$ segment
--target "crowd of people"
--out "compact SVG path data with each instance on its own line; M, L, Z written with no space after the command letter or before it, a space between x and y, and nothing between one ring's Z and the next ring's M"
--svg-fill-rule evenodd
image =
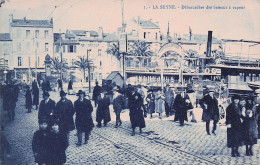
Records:
M35 132L32 144L36 163L41 164L62 164L66 162L66 156L65 151L69 144L70 131L77 129L77 141L76 146L79 147L83 144L83 134L84 136L84 144L87 144L93 128L94 124L92 117L93 107L90 99L86 95L84 91L80 90L75 94L79 97L74 103L66 97L67 93L62 88L61 82L59 83L60 99L57 103L49 97L51 96L42 84L43 94L43 100L39 103L39 86L35 79L31 86L26 86L25 99L28 114L34 105L37 110L39 105L38 116L39 130ZM194 113L194 108L197 107L196 95L191 86L183 87L178 87L178 91L167 83L163 90L159 89L155 89L139 85L136 87L128 85L124 93L117 85L112 88L112 97L109 96L109 91L96 84L93 91L93 98L96 109L96 120L98 128L102 127L102 121L105 128L111 120L109 107L111 103L116 117L115 128L121 127L122 123L120 116L122 110L128 107L132 131L131 135L134 136L137 126L142 134L142 128L146 127L145 118L148 117L153 118L154 113L158 113L158 118L162 120L164 112L166 118L174 114L174 121L179 121L180 126L184 127L184 121L188 121L188 113L192 116L191 122L197 122ZM230 104L226 110L227 140L227 146L232 148L231 154L233 157L240 156L238 149L241 145L246 145L246 155L253 155L252 149L253 145L257 143L259 136L260 91L256 89L256 98L250 97L241 97L238 95L234 95ZM218 100L215 95L215 89L209 88L204 94L203 98L199 100L199 105L203 110L202 119L206 124L206 131L207 135L216 134L217 124L219 121L219 105ZM15 84L9 83L3 89L4 109L8 111L8 116L10 121L14 120L15 113L14 109L18 98L19 89ZM73 89L71 80L68 86L68 92ZM211 119L213 122L213 127L211 132L209 129Z

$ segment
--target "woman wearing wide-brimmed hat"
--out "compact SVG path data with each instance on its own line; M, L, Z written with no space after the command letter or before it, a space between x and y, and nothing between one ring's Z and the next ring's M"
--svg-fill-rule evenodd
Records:
M90 100L86 99L85 97L86 95L84 94L86 93L81 90L79 90L77 94L78 98L74 103L74 107L76 114L76 121L75 121L77 132L78 139L78 143L76 143L77 146L81 146L83 133L85 133L85 144L89 143L87 142L89 138L91 132L94 126L93 120L92 117L93 107Z
M98 124L97 127L101 127L101 125L102 119L104 122L104 126L106 126L109 121L111 121L110 113L109 108L110 102L110 98L106 96L107 91L103 89L101 89L100 94L97 99L97 103L98 105L96 113L96 120Z

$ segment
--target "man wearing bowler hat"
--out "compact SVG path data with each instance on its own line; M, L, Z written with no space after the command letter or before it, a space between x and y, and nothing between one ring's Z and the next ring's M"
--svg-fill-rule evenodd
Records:
M69 135L70 131L74 130L75 128L73 117L73 116L75 112L73 107L73 103L68 99L66 97L67 93L65 93L62 89L60 92L60 96L61 98L56 105L56 108L54 112L54 115L56 115L58 120L60 131L61 132L67 136L67 142L69 142Z
M174 121L175 121L179 120L180 124L180 126L184 126L184 120L188 121L187 114L187 112L188 110L193 108L193 106L192 105L189 97L186 93L186 88L184 87L180 87L179 90L180 90L180 94L176 95L175 102L174 101L174 106L176 110L175 118Z
M101 128L101 123L103 119L104 125L105 127L109 121L111 121L110 113L109 108L110 102L110 98L106 96L106 90L102 89L101 88L100 94L97 99L98 107L97 106L96 116L96 120L98 124L97 127Z
M215 88L209 88L208 93L208 94L203 97L200 101L199 103L202 109L203 109L202 120L206 122L206 131L208 135L210 135L210 131L209 127L210 123L210 120L213 120L213 128L212 132L215 136L216 135L215 130L216 132L217 123L219 119L219 115L218 102L214 95L215 90L213 89Z
M123 96L119 93L119 89L115 86L112 90L114 95L113 98L113 108L116 115L116 126L114 127L117 127L121 125L122 123L122 122L120 118L120 114L123 108L124 104L124 100Z
M260 89L256 89L258 90L255 90L256 96L255 101L255 105L257 117L258 132L258 139L260 139Z
M89 143L88 142L89 137L94 126L93 120L92 117L93 107L90 100L86 99L85 97L86 95L84 94L86 93L81 90L79 90L77 94L78 98L74 103L74 107L76 114L76 118L75 122L76 126L78 139L78 143L76 143L77 146L81 146L83 133L85 133L85 144Z
M41 120L47 120L48 124L48 128L49 130L51 125L52 125L54 118L53 111L54 113L55 107L55 101L54 101L48 97L50 97L50 96L48 92L44 92L43 95L43 99L40 104L38 114L38 118L39 122Z

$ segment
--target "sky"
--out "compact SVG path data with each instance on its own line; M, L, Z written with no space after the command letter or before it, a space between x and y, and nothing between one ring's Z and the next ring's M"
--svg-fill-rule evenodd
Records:
M124 18L126 22L133 18L139 18L146 20L151 19L155 22L159 22L162 33L166 34L168 23L170 23L170 34L176 33L181 35L189 33L189 26L190 26L194 34L207 34L208 30L213 30L213 36L222 39L239 39L260 41L260 0L124 0ZM102 26L104 33L110 33L115 32L122 23L121 11L122 13L121 0L6 0L6 2L0 9L0 33L8 32L9 18L9 14L13 14L14 19L23 19L24 16L28 19L49 19L53 16L54 26L54 32L59 32L59 28L64 33L66 29L81 30L93 30L97 31L98 27ZM182 5L187 5L191 7L200 5L201 7L212 6L213 9L182 9ZM175 9L161 9L161 5L175 5ZM214 9L214 5L216 7L226 7L229 9ZM243 7L239 10L233 9L233 7ZM157 7L159 9L153 9Z

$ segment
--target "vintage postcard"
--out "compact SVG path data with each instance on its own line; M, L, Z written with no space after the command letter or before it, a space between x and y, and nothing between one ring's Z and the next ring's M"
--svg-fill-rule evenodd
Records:
M259 164L260 102L260 0L254 0L53 0L0 0L0 86L1 134L1 164L37 164L41 165L76 164L235 164Z

